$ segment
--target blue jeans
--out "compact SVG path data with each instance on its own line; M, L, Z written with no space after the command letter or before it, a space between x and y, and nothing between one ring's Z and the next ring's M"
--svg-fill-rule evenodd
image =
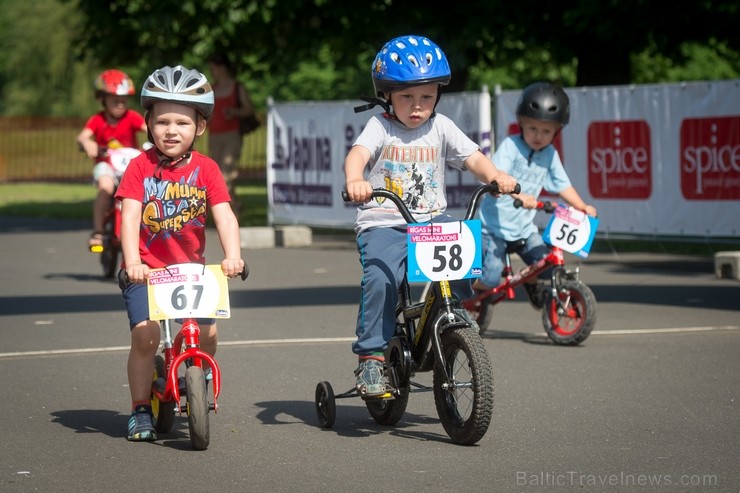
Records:
M395 335L396 321L395 309L398 302L398 290L406 274L407 268L407 237L406 228L396 228L382 227L363 231L357 238L357 245L363 270L361 286L361 299L358 311L356 330L357 339L352 346L353 353L360 355L366 355L384 350L391 338ZM469 280L450 282L454 295L460 299L473 295ZM442 222L450 219L437 217L436 222Z
M483 259L483 274L479 281L491 288L499 285L502 280L502 275L507 244L505 240L483 231L482 237ZM550 250L543 240L539 233L534 233L526 239L524 246L518 252L519 255L526 264L530 265L546 256ZM542 278L550 277L547 271L538 276Z

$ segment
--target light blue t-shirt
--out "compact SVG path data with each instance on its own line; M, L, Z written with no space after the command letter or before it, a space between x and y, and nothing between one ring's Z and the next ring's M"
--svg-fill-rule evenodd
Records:
M506 138L495 152L493 162L499 170L506 172L516 179L521 187L521 192L538 197L543 188L551 193L559 193L569 187L571 183L565 171L557 151L552 144L536 152L528 146L520 135L514 135ZM478 215L482 223L482 228L485 233L510 241L526 238L539 230L533 222L537 211L533 209L515 208L511 197L506 195L496 198L486 195L482 201Z
M396 120L379 115L372 117L354 143L368 149L371 155L368 179L373 188L383 188L392 191L401 197L419 222L427 222L444 211L447 205L445 190L445 165L462 170L466 169L464 164L468 157L480 148L448 118L439 113L416 128L410 129ZM384 199L374 200L358 207L355 228L357 234L371 227L384 227L405 226L405 222L394 204Z

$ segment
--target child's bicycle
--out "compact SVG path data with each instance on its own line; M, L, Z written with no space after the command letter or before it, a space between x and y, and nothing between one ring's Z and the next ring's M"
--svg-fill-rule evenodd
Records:
M118 261L121 250L120 236L121 220L121 203L112 197L109 206L104 217L103 240L101 245L91 245L89 248L92 253L101 253L100 260L105 278L113 278L117 270L120 266ZM122 174L132 159L140 154L140 150L133 148L100 148L99 159L110 163L116 172Z
M484 436L490 423L494 401L494 384L491 361L481 338L452 294L449 280L434 281L424 301L413 302L408 278L404 278L399 290L399 303L396 309L397 317L396 334L389 342L385 352L384 374L387 378L386 393L377 397L362 396L355 387L335 396L330 382L322 381L317 385L315 393L315 406L320 425L325 428L331 428L335 422L336 412L335 399L359 396L363 398L370 414L379 425L394 425L399 421L406 409L410 392L433 391L437 412L446 432L455 443L466 445L474 444ZM375 198L382 197L393 201L408 224L417 223L401 198L386 189L375 189L371 195ZM498 185L493 183L477 188L473 195L465 217L469 221L474 215L481 197L486 192L498 194ZM421 385L411 380L415 373L433 371L433 387ZM343 199L349 199L343 191Z
M562 345L577 345L584 341L590 334L596 322L596 299L590 288L579 279L579 268L570 269L566 268L563 250L557 246L550 245L550 252L547 256L515 273L512 267L510 255L517 252L524 246L525 239L508 243L505 257L501 283L492 289L476 292L475 296L462 302L471 317L479 324L481 336L486 331L493 318L493 306L505 300L515 298L514 288L535 279L546 270L552 269L549 287L537 287L543 290L544 302L542 309L542 322L548 336L554 343ZM536 208L552 214L556 209L556 204L549 202L538 202ZM518 199L513 202L516 207L521 207L522 203Z
M176 413L186 412L191 444L194 450L206 450L210 441L209 412L218 410L217 400L221 389L221 373L218 365L212 356L200 349L200 329L196 318L210 318L213 314L220 318L226 318L230 315L226 280L218 265L176 264L163 269L152 270L148 281L150 316L151 320L160 320L163 333L163 353L155 356L151 400L154 428L159 433L168 433L173 427ZM125 286L129 281L124 269L119 271L119 282ZM182 322L181 328L174 336L171 323L175 319ZM213 402L209 402L208 380L212 383ZM240 276L244 281L249 275L247 264ZM184 376L180 376L179 370L184 363ZM204 366L204 361L210 369L210 376ZM189 315L178 319L180 313ZM184 395L185 404L180 403Z

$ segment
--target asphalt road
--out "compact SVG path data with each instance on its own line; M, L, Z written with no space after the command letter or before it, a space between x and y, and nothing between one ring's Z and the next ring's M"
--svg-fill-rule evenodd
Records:
M485 437L474 447L452 445L440 424L431 393L412 394L404 419L393 428L376 425L359 399L339 399L334 429L320 429L315 415L314 392L317 382L327 379L338 393L352 387L355 360L350 350L359 291L359 263L351 240L316 238L313 247L242 251L252 270L247 282L230 281L233 318L219 322L220 344L217 359L224 375L218 414L210 414L211 444L206 452L191 451L186 420L178 417L173 432L154 443L129 443L124 439L130 401L125 370L129 334L118 287L102 278L95 256L86 252L87 225L0 217L1 272L0 303L0 373L1 405L0 491L237 491L476 491L517 492L546 491L695 491L740 492L740 282L714 278L711 258L598 254L583 262L582 277L598 298L598 321L593 335L579 347L558 347L548 343L538 314L520 299L496 306L495 328L484 338L493 362L496 389L493 421ZM211 234L208 252L213 264L220 261L217 239ZM419 374L418 381L430 384L431 374Z

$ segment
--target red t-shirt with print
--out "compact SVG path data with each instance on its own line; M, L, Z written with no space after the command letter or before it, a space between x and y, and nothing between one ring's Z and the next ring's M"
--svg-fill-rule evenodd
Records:
M156 147L132 160L124 174L116 194L118 201L126 197L143 203L140 230L140 242L139 249L142 262L151 268L160 268L179 263L204 263L205 231L207 208L231 200L222 174L216 162L196 151L192 151L190 162L182 167L168 168L159 168Z
M90 129L98 146L109 148L118 148L123 147L134 148L138 147L136 134L140 131L145 122L144 117L139 113L133 110L129 109L124 113L123 117L113 124L108 123L104 111L97 113L90 117L84 127Z

